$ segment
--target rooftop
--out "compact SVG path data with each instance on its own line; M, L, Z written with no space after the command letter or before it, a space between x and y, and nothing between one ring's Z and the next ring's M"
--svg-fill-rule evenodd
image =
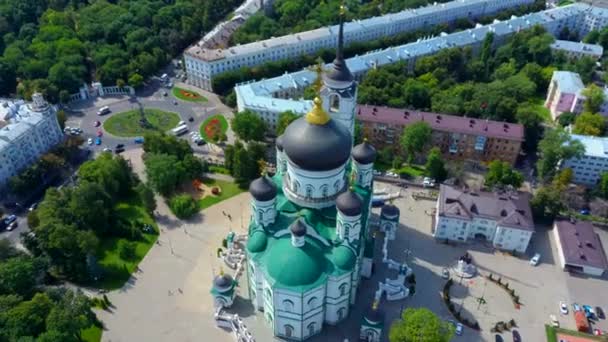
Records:
M551 43L551 48L559 50L562 50L574 52L578 52L597 55L601 57L603 53L603 48L601 45L593 44L589 44L581 42L576 42L564 40L556 40L552 45Z
M529 203L530 198L530 194L522 192L492 192L465 190L441 184L440 187L438 215L446 216L470 220L474 217L481 217L497 221L499 225L522 230L535 231L531 210Z
M608 270L608 264L602 243L597 233L595 233L593 225L587 221L556 220L554 224L557 230L559 237L565 262L569 264L582 265Z
M598 137L594 136L580 135L572 134L571 137L572 139L577 140L581 142L585 148L585 152L584 155L594 157L604 158L608 158L608 137Z
M509 123L450 115L386 107L365 105L358 105L356 118L361 121L390 124L404 126L421 121L427 122L433 130L443 131L482 136L522 141L524 140L524 129L521 124Z
M552 80L556 81L559 88L560 92L565 93L570 93L575 94L579 92L585 88L580 76L578 73L567 71L554 71L553 73Z
M23 135L28 133L32 126L34 126L44 119L43 113L32 111L30 103L26 104L26 102L22 100L0 99L0 141L10 142L17 139ZM4 146L4 144L0 144L0 148Z

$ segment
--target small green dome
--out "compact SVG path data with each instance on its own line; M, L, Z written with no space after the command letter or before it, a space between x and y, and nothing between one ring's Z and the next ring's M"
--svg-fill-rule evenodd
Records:
M247 245L247 250L252 253L258 253L262 251L266 248L267 244L267 238L265 233L261 231L255 231L248 240Z
M290 238L282 238L271 245L270 249L265 259L268 275L276 281L275 286L281 286L294 287L310 285L316 282L324 273L326 262L322 251L317 245L307 240L302 247L296 247L292 245Z
M334 264L339 268L343 270L352 270L356 262L356 258L354 254L351 249L343 245L337 247L333 249L332 257Z

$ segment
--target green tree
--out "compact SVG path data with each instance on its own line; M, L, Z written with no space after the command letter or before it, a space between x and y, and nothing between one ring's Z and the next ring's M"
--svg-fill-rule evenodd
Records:
M276 134L277 136L282 135L289 124L297 119L299 116L294 113L291 111L285 111L280 114L278 118L276 129Z
M428 155L425 167L427 175L432 178L436 180L437 182L441 182L447 178L447 171L445 167L445 164L442 158L440 149L434 146L430 151Z
M70 290L59 293L60 297L56 302L56 304L50 311L46 319L46 324L47 334L51 333L56 336L66 336L61 341L81 341L81 331L89 327L96 322L95 316L91 309L91 303L87 296L80 292L75 292ZM54 341L50 337L47 341Z
M53 307L53 303L46 293L36 293L31 300L21 302L10 309L0 314L1 320L3 323L3 329L9 337L9 340L16 340L20 337L30 336L35 337L45 331L45 320Z
M35 260L29 257L15 257L0 263L0 294L18 294L22 296L27 297L31 294L36 284L36 281L39 275L39 271L35 264Z
M489 187L499 187L512 186L517 189L522 185L523 181L523 177L521 173L513 169L509 163L498 160L493 160L489 165L488 171L485 176L485 185Z
M584 153L584 147L579 141L571 139L568 133L561 129L556 129L552 130L546 130L543 138L539 143L539 147L540 157L537 162L536 166L540 180L545 182L551 179L555 174L557 166L560 160L564 160L579 156Z
M454 334L454 327L448 322L439 318L431 310L424 308L407 308L402 313L401 320L395 322L391 325L389 333L389 342L446 342L450 341Z
M131 241L123 240L119 240L118 245L118 252L121 259L126 260L133 260L136 256L136 243Z
M595 114L588 112L584 112L577 116L574 122L573 133L583 135L602 136L604 132L605 128L606 122L605 118L599 114Z
M254 140L257 141L263 141L267 128L263 120L255 113L246 109L245 111L237 113L231 121L231 125L232 129L241 140L248 141Z
M575 113L569 112L563 112L558 118L558 122L561 127L566 127L574 123L577 116Z
M559 188L551 185L544 186L539 189L530 203L535 219L547 222L551 222L561 211L565 209L565 205L562 198L562 194Z
M608 172L603 172L600 178L599 185L599 190L600 196L606 199L608 199Z
M178 138L172 135L168 135L163 133L149 133L144 135L144 139L143 148L145 153L167 154L176 156L180 160L184 159L188 155L192 155L192 149L186 140Z
M131 74L128 79L128 84L134 88L139 88L143 85L144 81L144 80L143 76L137 73L133 73L135 74Z
M67 121L67 117L65 111L63 110L58 110L56 114L59 125L62 130L65 128L65 122Z
M407 158L407 162L410 163L413 161L416 154L422 152L426 145L428 144L431 137L432 130L429 124L425 122L421 121L412 124L405 127L402 134L400 138L400 144L402 148L406 154Z
M151 213L156 209L156 202L155 198L154 193L151 188L142 182L138 184L135 188L136 193L137 193L140 200L148 212Z
M81 165L78 171L78 175L81 181L86 181L100 185L104 191L114 199L116 199L129 193L135 181L132 171L127 161L123 158L119 156L114 156L109 153L103 153L95 159L88 161Z
M586 97L584 104L584 110L591 113L597 113L600 109L605 100L604 93L603 89L594 84L591 84L586 88L582 91L582 95Z
M177 157L173 155L152 153L150 154L146 154L144 161L147 176L149 183L156 191L165 196L167 196L177 189L177 188L182 182L186 180L186 172L183 167L181 162L178 161Z
M172 197L169 201L169 207L175 216L181 219L187 219L193 216L198 210L198 205L196 201L189 195L185 194L181 194Z

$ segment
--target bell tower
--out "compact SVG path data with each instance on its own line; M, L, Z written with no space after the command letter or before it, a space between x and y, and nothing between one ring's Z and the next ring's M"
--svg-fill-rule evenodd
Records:
M323 75L322 85L320 93L324 109L332 118L347 128L354 140L354 122L357 94L357 86L353 76L348 67L344 59L343 51L344 39L344 28L345 6L341 4L338 38L338 45L335 58L332 64L329 68Z

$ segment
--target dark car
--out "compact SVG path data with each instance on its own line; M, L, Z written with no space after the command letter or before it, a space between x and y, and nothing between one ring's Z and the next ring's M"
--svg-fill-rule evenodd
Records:
M188 120L189 122L193 122L194 120L193 116L192 118L191 116Z
M495 336L495 342L504 342L504 341L501 335L497 334Z
M604 312L601 307L597 306L596 305L595 310L596 316L600 319L605 319L606 317Z
M124 144L117 144L116 147L116 149L124 148Z
M114 154L119 154L125 151L125 149L123 148L116 148L114 152L116 153Z
M513 338L513 342L521 342L521 336L517 330L513 330L512 333Z
M4 219L4 221L7 225L12 223L12 222L16 221L17 217L14 215L10 215Z

